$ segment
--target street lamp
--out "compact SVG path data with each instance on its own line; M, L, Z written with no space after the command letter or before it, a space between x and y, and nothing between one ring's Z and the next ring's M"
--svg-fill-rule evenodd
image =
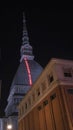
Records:
M10 124L7 125L7 130L11 130L12 129L12 125Z
M7 130L12 130L13 128L12 120L10 116L7 118Z

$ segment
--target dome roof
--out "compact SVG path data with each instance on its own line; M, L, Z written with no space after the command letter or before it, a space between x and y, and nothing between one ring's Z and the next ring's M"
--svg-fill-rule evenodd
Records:
M11 88L12 89L14 85L25 85L29 86L30 85L29 82L28 69L27 71L26 65L24 61L22 61L19 66L15 75L12 83ZM44 69L40 66L41 65L36 62L37 61L32 60L28 60L28 62L30 69L31 76L32 80L32 85L38 77L42 71Z

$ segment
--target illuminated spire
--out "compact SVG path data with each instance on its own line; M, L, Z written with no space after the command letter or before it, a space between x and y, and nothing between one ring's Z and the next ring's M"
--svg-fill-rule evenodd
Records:
M23 33L22 42L23 46L25 44L29 44L29 39L27 30L26 25L25 15L23 11Z
M33 60L34 58L33 54L32 53L32 47L29 43L29 39L26 25L25 15L23 11L23 31L22 40L22 44L20 49L21 57L20 61L21 63L23 59L26 58L29 60Z

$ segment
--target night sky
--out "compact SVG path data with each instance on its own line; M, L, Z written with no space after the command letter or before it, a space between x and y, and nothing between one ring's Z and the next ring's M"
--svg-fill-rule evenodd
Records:
M22 41L22 14L23 10L25 12L27 29L28 29L28 33L30 41L30 45L32 45L33 49L33 53L35 57L35 59L44 69L51 58L55 58L68 59L73 60L73 10L69 9L71 10L66 9L66 10L51 8L45 8L47 9L41 8L26 8L22 6L17 6L19 7L3 7L1 8L0 17L0 79L2 79L2 95L1 104L2 108L0 109L4 109L7 103L7 100L6 102L9 92L10 86L12 82L14 75L17 69L20 62L20 49Z

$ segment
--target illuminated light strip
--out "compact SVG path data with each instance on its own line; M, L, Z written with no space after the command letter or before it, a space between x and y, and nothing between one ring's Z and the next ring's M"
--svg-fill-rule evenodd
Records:
M26 66L28 74L29 82L30 85L32 85L32 79L30 69L28 61L25 57L24 59Z

